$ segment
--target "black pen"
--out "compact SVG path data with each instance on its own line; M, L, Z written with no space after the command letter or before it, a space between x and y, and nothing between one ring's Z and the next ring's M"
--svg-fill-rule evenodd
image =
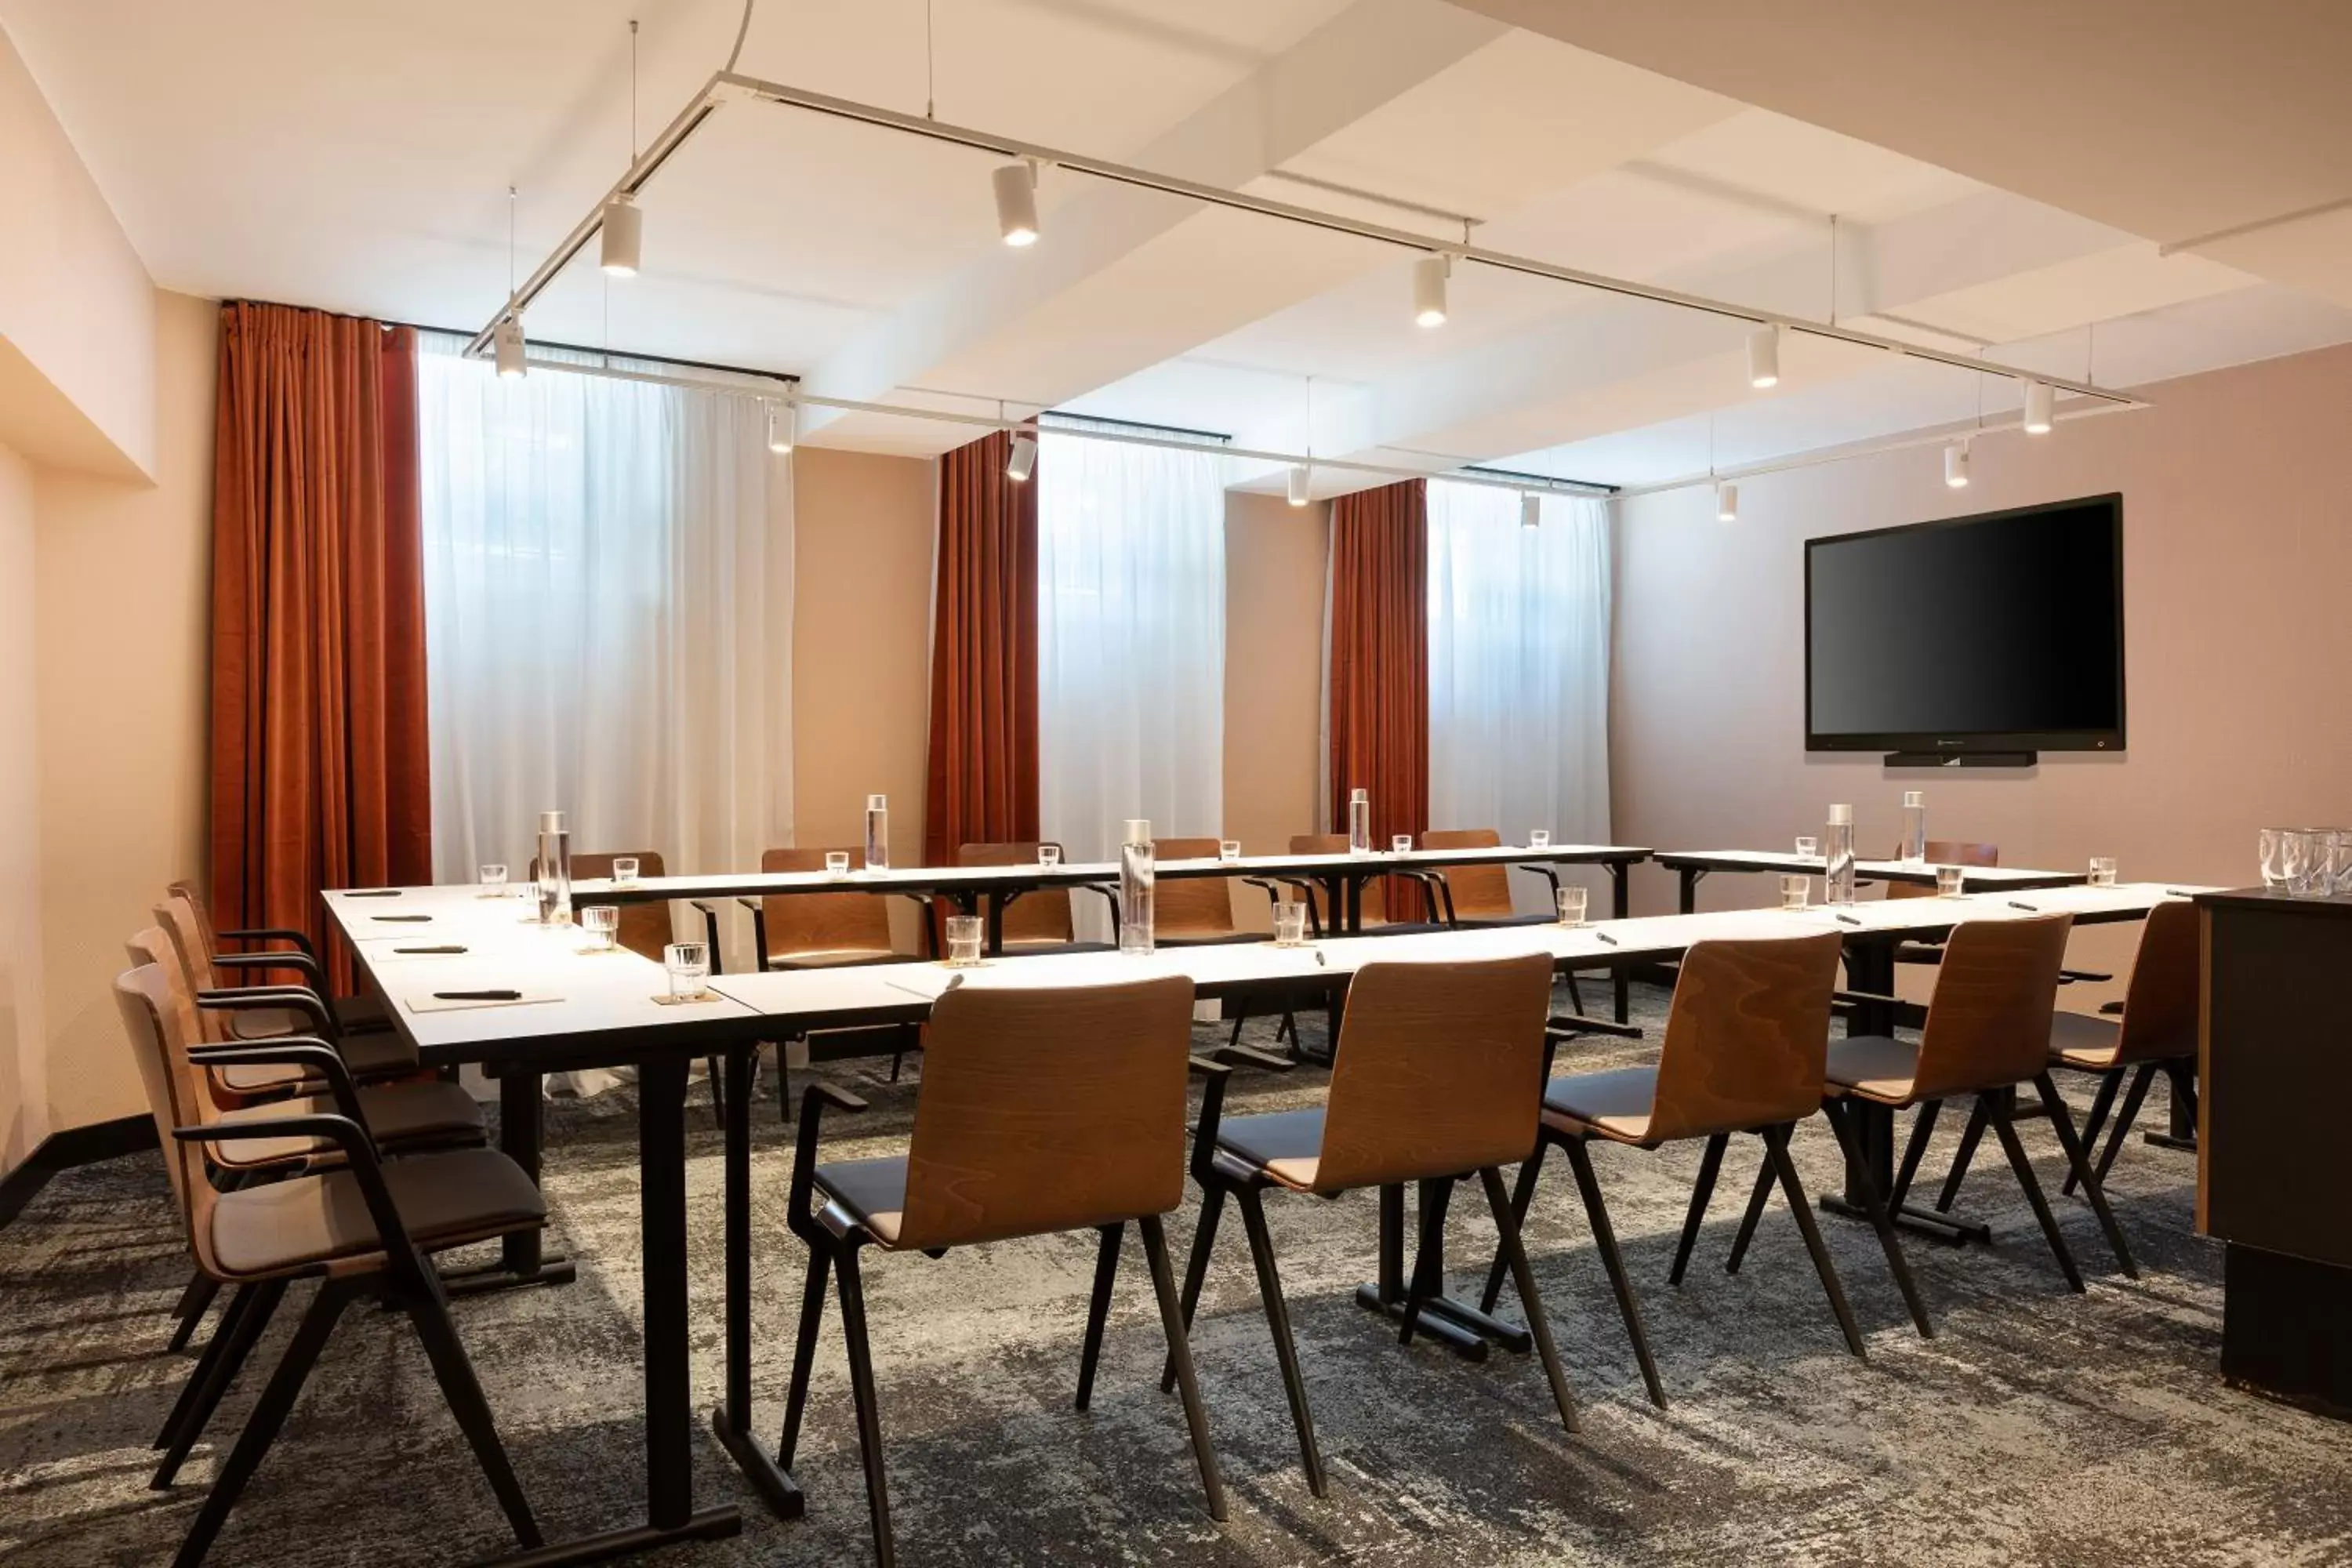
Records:
M401 889L395 889L346 890L343 896L350 898L388 898L401 896Z
M2040 912L2038 907L2018 900L2012 900L2008 901L2010 907L2029 912Z
M518 990L505 989L490 989L473 991L445 991L433 993L436 999L455 1001L520 1001L523 994Z
M402 915L382 915L370 917L374 921L385 922L419 923L429 921L431 916L421 914L404 914Z
M1616 940L1606 933L1595 931L1592 934L1599 942L1613 947L1619 945Z
M394 947L394 953L404 955L463 954L469 950L463 944L442 944L444 945Z
M1859 919L1843 914L1837 914L1833 918L1842 922L1853 926L1859 927L1864 924Z

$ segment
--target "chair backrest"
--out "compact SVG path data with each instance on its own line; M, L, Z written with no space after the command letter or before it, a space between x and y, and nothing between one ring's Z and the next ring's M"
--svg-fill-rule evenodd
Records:
M1946 944L1922 1034L1915 1081L1916 1096L1927 1099L2027 1082L2045 1069L2055 998L2073 917L2062 912L2011 921L1974 921L1956 926Z
M210 1246L211 1213L217 1195L203 1168L200 1146L174 1139L174 1129L197 1123L188 1109L201 1095L184 1053L194 1042L181 1029L166 970L160 963L144 963L119 975L115 984L116 999L157 1131L176 1207L199 1266L216 1278L223 1275Z
M1465 920L1510 918L1515 912L1507 868L1497 864L1443 868L1442 871L1454 914ZM1500 847L1501 840L1498 831L1488 828L1425 831L1421 837L1421 847L1431 850Z
M1993 844L1943 840L1927 840L1924 856L1930 866L1955 865L1968 867L1997 867L1999 862L1998 846ZM1937 896L1937 889L1931 885L1888 883L1885 896L1891 899Z
M1843 939L1832 931L1810 936L1699 942L1687 950L1680 965L1661 1048L1648 1137L1660 1142L1802 1121L1819 1110L1822 1098L1832 1004L1839 975Z
M966 987L942 994L930 1015L897 1247L929 1248L1094 1226L1171 1211L1181 1204L1184 1178L1186 1090L1194 989L1189 978L1171 976L1112 985L1045 988Z
M1330 1085L1314 1188L1328 1192L1454 1174L1525 1159L1534 1147L1542 1091L1544 1034L1551 994L1552 965L1548 954L1534 953L1494 960L1446 963L1371 963L1358 970L1349 986Z
M784 957L806 953L890 950L892 945L887 896L870 892L845 891L837 893L794 894L763 899L762 917L770 956ZM762 853L761 872L822 872L827 849L820 848L772 848ZM847 850L853 868L864 867L863 849L853 847Z
M171 882L167 888L167 896L186 900L194 918L195 930L200 939L202 952L207 955L216 955L225 951L206 902L200 890L192 881L183 879ZM221 979L218 984L236 984L234 980ZM215 966L208 966L216 976L220 973Z
M2155 905L2146 920L2128 978L2118 1040L2118 1061L2137 1062L2194 1056L2199 1048L2201 1001L2201 925L2196 905L2173 900Z
M186 898L175 894L152 908L157 924L168 937L186 993L192 997L196 992L232 986L239 983L224 977L212 962L213 950L205 940L205 931L194 907ZM232 1039L226 1013L197 1011L193 1037L206 1043L224 1043Z
M1289 840L1288 850L1291 855L1345 855L1350 847L1346 834L1294 835ZM1386 879L1369 879L1362 888L1360 910L1363 924L1368 928L1387 922L1384 892ZM1337 931L1322 881L1310 879L1308 899L1317 922L1327 934Z
M1154 889L1154 928L1157 935L1202 937L1232 935L1238 930L1234 916L1230 878L1204 877L1161 880ZM1154 860L1216 858L1220 852L1220 841L1214 838L1174 837L1153 839Z
M622 947L659 963L663 960L666 946L674 940L670 906L667 900L621 904L617 939ZM609 852L575 852L571 858L572 874L575 879L610 879L614 859L632 856L638 860L641 878L660 878L667 874L660 851L647 849ZM534 881L538 874L535 857L530 869Z
M1066 888L1044 888L1027 891L1004 905L1002 920L1002 936L1007 942L1071 942L1075 934L1069 893ZM959 847L956 864L962 867L998 867L1034 865L1040 847L1038 840L1015 842L967 844Z

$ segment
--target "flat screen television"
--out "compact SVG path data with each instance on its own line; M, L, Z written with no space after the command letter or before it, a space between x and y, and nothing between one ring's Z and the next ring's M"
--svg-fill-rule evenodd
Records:
M2041 750L2121 752L2126 742L2121 495L2110 495L1808 541L1806 547L1806 728L1809 751L1885 750L1897 764L2022 763Z

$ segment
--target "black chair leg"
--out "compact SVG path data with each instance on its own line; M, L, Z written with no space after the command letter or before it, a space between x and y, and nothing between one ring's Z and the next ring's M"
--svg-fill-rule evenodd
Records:
M723 1086L723 1071L721 1060L718 1056L706 1058L706 1072L710 1089L715 1124L723 1128L725 1124L725 1108Z
M1716 1184L1729 1135L1717 1132L1707 1139L1697 1175L1694 1184L1682 1233L1669 1277L1670 1285L1680 1287Z
M856 1246L844 1246L835 1262L836 1285L843 1317L871 1522L879 1568L895 1568L895 1549L889 1517L880 1424Z
M1454 1184L1452 1179L1423 1180L1418 1184L1418 1240L1414 1267L1402 1316L1398 1343L1410 1345L1424 1303L1442 1289L1444 1271L1442 1250L1444 1220Z
M1808 1250L1813 1261L1849 1348L1858 1359L1867 1359L1866 1350L1833 1265L1822 1238L1810 1203L1802 1188L1788 1149L1790 1129L1787 1126L1766 1129L1762 1134L1770 1170L1776 1172Z
M1478 1173L1514 1278L1515 1287L1565 1429L1572 1435L1580 1429L1574 1405L1524 1248L1517 1219L1512 1211L1498 1166L1483 1168Z
M1148 1215L1138 1221L1171 1361L1175 1363L1189 1432L1213 1519L1221 1522L1228 1517L1219 1469L1211 1442L1203 1402L1201 1397L1189 1349L1188 1327L1181 1313L1160 1216Z
M1986 1097L1979 1095L1972 1109L1969 1119L1935 1206L1939 1213L1950 1213L1987 1126L1992 1107Z
M2086 1289L2075 1261L2031 1166L2012 1123L2010 1102L1987 1114L2071 1290L2080 1294ZM2013 1090L1999 1091L2004 1101L2013 1102ZM1992 1099L1992 1095L1979 1096L1979 1105Z
M2158 1068L2156 1063L2142 1063L2135 1069L2121 1109L2116 1117L2095 1172L2103 1182L2137 1119ZM2061 1191L2071 1194L2077 1184L2077 1178L2071 1169ZM2097 1130L2086 1127L2083 1139L2086 1147L2097 1142ZM2120 1079L2120 1070L2111 1078Z
M156 1446L165 1452L150 1483L151 1489L167 1489L268 1324L285 1291L286 1281L271 1280L240 1288L182 1395Z
M173 1354L184 1352L215 1297L219 1289L218 1282L199 1270L192 1278L173 1310L176 1325L166 1349Z
M1738 1272L1750 1246L1769 1200L1776 1174L1776 1168L1769 1154L1760 1163L1751 1193L1750 1198L1726 1263L1726 1272L1732 1275Z
M1087 1410L1100 1350L1124 1232L1123 1224L1100 1226L1097 1265L1082 1353L1082 1362L1076 1398L1076 1409Z
M1922 1338L1934 1338L1934 1329L1900 1246L1887 1206L1882 1202L1846 1108L1835 1100L1824 1100L1824 1111L1846 1157L1850 1172L1912 1320ZM1932 1126L1934 1110L1938 1102L1929 1101L1922 1106L1918 1126ZM1915 1130L1914 1144L1925 1142Z
M1237 1003L1228 1040L1228 1047L1239 1046L1243 1028L1249 1016L1246 1005Z
M1253 1187L1242 1186L1235 1193L1247 1232L1262 1298L1300 1446L1303 1462L1312 1495L1327 1496L1327 1484L1289 1321L1259 1194Z
M805 1280L802 1311L788 1391L785 1415L779 1445L777 1467L789 1473L792 1468L807 1399L809 1383L824 1308L830 1254L823 1247L812 1246Z
M1585 1016L1585 1008L1575 973L1571 970L1565 977L1572 1011L1579 1016Z
M1523 1223L1529 1207L1549 1140L1539 1135L1536 1148L1520 1165L1512 1194L1514 1215ZM1490 1314L1494 1311L1508 1271L1507 1260L1498 1245L1479 1304L1480 1311Z
M1887 1204L1890 1210L1899 1211L1906 1198L1931 1138L1941 1107L1940 1100L1927 1100L1918 1106Z
M1584 1139L1569 1141L1564 1146L1579 1187L1590 1226L1653 1404L1662 1409L1668 1405L1633 1290Z
M2163 1064L2173 1094L2180 1103L2188 1124L2194 1128L2198 1120L2198 1092L2196 1066L2193 1058L2180 1058Z
M253 1411L174 1559L175 1568L197 1568L215 1541L227 1515L270 1447L344 1308L367 1282L329 1279L321 1284Z
M2097 1148L2101 1131L2113 1107L2118 1089L2126 1075L2126 1069L2119 1067L2101 1073L2099 1086L2081 1132L2082 1140L2086 1149ZM2062 1194L2070 1194L2075 1190L2076 1179L2071 1169L2062 1185ZM2102 1167L2100 1173L2104 1178L2105 1169Z
M520 1546L527 1550L541 1546L542 1540L527 1499L499 1438L488 1405L447 1313L446 1302L436 1283L429 1282L422 1292L414 1292L408 1310L445 1398L507 1517Z
M1202 1188L1200 1217L1188 1262L1180 1302L1181 1322L1187 1333L1193 1318L1213 1250L1226 1190L1221 1185L1206 1184ZM1166 1394L1176 1386L1177 1370L1172 1354L1162 1368L1161 1391Z
M2036 1089L2067 1159L2072 1173L2080 1183L2123 1272L2129 1278L2138 1279L2138 1271L2119 1224L2105 1196L2103 1180L2091 1170L2084 1145L2077 1136L2068 1112L2050 1073L2046 1070L2035 1079Z

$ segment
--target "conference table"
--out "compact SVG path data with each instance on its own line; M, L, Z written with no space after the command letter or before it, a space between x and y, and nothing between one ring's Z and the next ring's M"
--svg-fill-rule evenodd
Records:
M1657 864L1679 874L1679 908L1683 913L1695 912L1697 884L1711 873L1804 874L1820 879L1826 874L1826 858L1773 851L1725 849L1655 852ZM2087 881L2087 874L1991 866L1963 866L1963 889L1969 892L2001 891L2016 892L2080 884ZM1937 884L1937 866L1933 863L1888 859L1856 859L1857 881L1895 883L1933 888Z
M973 970L919 963L712 976L706 1000L671 1003L662 966L624 949L593 952L580 929L540 926L525 900L462 888L372 889L323 894L328 909L398 1027L427 1066L516 1067L535 1093L542 1071L623 1063L637 1067L647 1491L645 1521L528 1554L528 1564L585 1563L675 1541L735 1533L742 1521L732 1506L696 1509L693 1500L684 1119L688 1067L695 1058L719 1054L730 1080L724 1117L725 1389L712 1429L774 1512L793 1518L804 1500L751 1430L751 1068L760 1042L810 1029L920 1022L948 984L1081 985L1152 975L1186 975L1204 999L1270 990L1339 992L1361 964L1544 953L1562 971L1675 962L1696 942L1838 931L1855 952L1945 934L1959 923L2065 910L2081 922L2140 920L2157 902L2200 889L2147 884L1866 902L1839 909L1757 910L1605 921L1573 929L1551 924L1332 938L1286 949L1269 942L1165 948L1147 957L1099 951L994 959ZM1524 1350L1525 1332L1444 1295L1423 1327L1463 1354L1483 1356L1489 1342ZM1382 1193L1379 1278L1358 1293L1366 1306L1394 1314L1404 1294L1403 1193ZM1892 1187L1892 1112L1864 1107L1865 1152L1883 1194ZM537 1104L527 1114L501 1117L502 1137L537 1175ZM517 994L497 1003L440 1000L436 993L497 989Z

